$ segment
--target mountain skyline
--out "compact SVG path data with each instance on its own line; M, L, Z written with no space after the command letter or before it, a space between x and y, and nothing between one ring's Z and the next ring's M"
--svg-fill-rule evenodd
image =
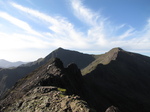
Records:
M0 70L1 82L0 80L1 85L0 89L2 94L0 102L0 111L10 111L14 112L19 111L50 111L50 110L55 112L62 111L69 111L78 109L84 112L110 112L110 110L117 112L134 112L132 111L141 112L149 112L150 102L149 104L150 98L150 83L149 85L150 75L149 77L150 71L149 67L150 65L150 57L145 56L140 54L126 51L120 48L114 48L104 54L98 55L91 55L82 53L77 51L73 51L60 48L55 50L48 55L43 59L38 60L13 69ZM74 102L78 102L80 103L72 104L72 100ZM2 90L7 90L4 94ZM82 101L84 102L84 106L82 102ZM78 104L82 105L81 107Z
M26 63L27 62L15 61L17 62L12 62L2 59L0 59L0 68L4 68L17 67L21 65Z
M107 0L97 0L93 1L87 0L49 0L45 0L44 2L39 0L26 0L22 1L12 0L1 0L0 3L1 7L0 8L0 59L5 59L11 61L32 61L41 57L45 56L56 48L60 47L64 48L92 54L101 54L115 47L120 47L126 50L150 56L150 17L150 8L149 6L150 2L147 0L140 0L138 1L134 0L130 1L130 0L123 1L117 0L113 1Z
M0 84L1 82L0 91L0 96L2 95L4 91L5 91L14 85L16 81L23 77L27 74L39 67L45 63L49 60L54 58L58 58L61 59L64 65L64 67L66 67L71 63L75 63L81 70L82 74L84 75L89 72L95 68L96 67L92 65L96 65L100 62L105 65L106 64L108 64L111 60L115 59L116 56L112 54L116 54L113 52L119 51L117 50L126 51L120 48L114 48L107 52L100 55L94 54L87 54L77 51L68 50L68 49L59 48L50 53L44 58L41 58L35 61L24 64L18 67L11 68L0 69ZM133 54L139 55L142 57L147 57L147 59L150 58L150 57L145 56L140 54L135 53ZM148 59L147 61L143 61L149 63ZM131 53L133 52L129 52L127 53ZM85 69L83 68L88 67ZM15 76L17 77L14 77Z
M49 54L44 58L43 59L39 59L35 61L25 64L22 65L18 67L10 69L9 68L3 69L0 70L0 98L5 90L6 92L6 90L14 85L16 81L23 77L27 74L31 72L44 64L51 59L55 58L56 57L61 59L64 63L64 67L67 67L68 64L72 63L72 62L77 64L80 69L83 69L85 67L94 60L96 59L96 54L95 56L87 54L85 54L75 51L68 50L60 48L59 48L55 50Z

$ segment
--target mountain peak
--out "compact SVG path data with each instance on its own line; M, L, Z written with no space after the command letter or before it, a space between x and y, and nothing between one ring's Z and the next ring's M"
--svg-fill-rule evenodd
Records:
M53 58L52 60L52 64L59 68L64 68L63 65L62 61L58 58Z
M56 51L65 50L61 47L60 47L55 50Z
M64 52L62 51L66 50L61 47L60 47L56 49L51 53Z
M118 56L119 53L124 51L122 48L118 47L112 49L111 50L104 54L103 58L101 63L105 65L106 64L110 63L112 60L116 60Z
M90 72L96 68L99 64L106 65L110 63L112 61L116 60L119 54L119 53L125 51L121 48L119 47L115 47L117 48L114 48L104 54L101 55L89 65L85 68L82 70L82 74L85 75L85 74Z
M112 51L116 52L121 51L125 51L123 49L119 47L116 47L112 49L108 52Z

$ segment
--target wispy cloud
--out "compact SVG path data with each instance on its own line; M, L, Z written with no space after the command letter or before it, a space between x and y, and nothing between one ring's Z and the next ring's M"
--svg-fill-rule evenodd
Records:
M108 19L97 12L92 11L92 10L85 6L81 0L70 0L71 6L73 10L75 16L81 21L90 26L88 30L84 32L82 32L76 29L75 26L66 19L63 17L54 17L43 13L36 10L31 9L12 2L11 3L12 6L26 13L30 14L30 15L48 23L49 23L48 29L52 31L52 33L48 32L49 36L53 46L60 46L70 48L87 49L87 48L91 49L91 50L96 48L103 49L110 49L110 48L118 46L126 48L135 49L140 48L138 47L142 45L141 49L142 48L147 50L149 45L148 43L150 42L148 35L150 34L150 22L148 19L148 23L142 31L137 31L132 27L129 25L123 24L118 26L116 25L111 24L111 23ZM125 29L125 31L118 35L118 33L121 29ZM73 43L78 43L78 47L76 44Z
M80 0L70 0L70 6L72 9L74 16L87 26L87 30L83 32L72 23L70 22L68 18L60 16L55 16L49 15L34 9L29 8L19 4L13 2L9 2L9 6L10 4L12 9L13 8L19 12L25 13L24 17L29 19L33 22L40 26L42 22L47 24L42 24L43 28L47 29L46 31L42 30L37 31L34 26L31 26L26 19L22 20L14 16L9 12L0 11L0 17L8 21L12 24L24 31L25 32L16 32L9 34L5 32L0 31L0 46L1 50L17 49L53 49L58 47L62 47L70 49L74 49L87 52L94 51L106 51L114 47L122 47L126 49L135 50L133 51L139 50L150 51L150 18L147 22L147 24L142 31L137 31L131 26L126 24L116 25L111 22L109 18L105 17L98 12L92 10L84 5L84 1Z
M85 41L86 41L86 40L82 33L78 31L75 30L77 29L75 29L73 24L68 21L63 17L53 17L49 15L42 13L36 10L31 9L26 7L24 7L15 3L11 3L11 5L20 10L31 15L32 16L38 18L38 19L46 22L49 23L49 27L48 28L53 32L51 33L46 33L49 34L51 37L51 42L49 43L53 43L50 45L56 46L60 46L70 48L78 47L83 48L88 47L88 46ZM77 42L79 46L76 45Z
M43 36L42 35L31 28L29 24L12 16L4 12L1 12L0 10L0 17L5 19L9 21L11 23L26 31L31 34L39 36Z
M103 22L106 18L102 17L97 13L91 10L85 6L83 4L81 1L82 0L70 0L71 2L72 8L75 10L73 10L75 15L76 15L77 18L81 20L81 21L86 23L86 24L94 26L92 25L96 26L95 25L97 26L100 25L104 25L102 24Z
M91 46L97 46L95 47L99 48L107 44L108 43L106 38L106 34L105 34L106 32L104 30L106 26L104 25L108 25L106 23L107 18L105 18L98 13L95 12L91 10L82 4L81 0L70 0L73 11L75 16L81 21L90 26L86 33L85 34L88 39L88 44L93 48L95 48Z
M123 24L118 26L116 25L111 24L111 22L106 18L102 16L102 15L91 10L87 7L83 5L83 1L81 0L70 0L72 8L74 12L74 14L79 20L84 22L88 25L92 25L91 26L87 31L87 36L90 42L92 42L93 46L98 46L97 47L97 48L106 49L110 49L118 46L129 49L149 49L150 51L150 40L148 35L150 34L150 23L149 19L148 22L144 29L141 31L137 31L132 27L129 25ZM118 35L118 32L122 29L126 29L125 31ZM94 47L92 48L96 49Z

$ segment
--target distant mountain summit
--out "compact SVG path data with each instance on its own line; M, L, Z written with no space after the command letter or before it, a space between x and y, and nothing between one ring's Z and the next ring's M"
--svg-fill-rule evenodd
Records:
M61 59L64 64L65 68L68 64L72 63L76 63L79 68L82 69L84 68L93 61L95 60L95 56L93 55L85 54L80 52L68 50L64 49L60 47L60 48L57 49L52 52L47 56L46 55L45 60L49 60L49 59L57 57L57 58Z
M16 62L12 62L2 59L0 59L0 68L4 68L17 67L21 65L27 63L25 62L18 61Z
M88 65L89 64L96 59L94 55L85 54L75 51L68 50L61 48L59 48L55 50L48 55L44 58L41 58L37 60L36 61L21 65L21 66L11 69L0 69L0 84L3 84L0 87L0 95L1 97L4 93L6 91L12 87L18 80L34 70L39 67L46 63L51 59L53 58L57 58L61 59L64 64L64 65L66 68L68 64L72 63L76 63L79 68L82 69Z

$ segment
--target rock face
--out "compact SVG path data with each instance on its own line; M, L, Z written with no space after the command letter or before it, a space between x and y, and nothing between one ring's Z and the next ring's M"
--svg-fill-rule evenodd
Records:
M105 112L120 112L118 108L114 106L112 106L108 108Z
M79 69L78 68L75 64L71 64L66 68L63 67L63 63L57 58L53 60L51 60L46 64L42 66L25 77L19 80L14 87L8 93L0 103L1 111L5 111L18 112L23 111L34 112L32 111L39 112L56 112L60 111L71 112L69 111L78 112L89 112L91 109L87 106L87 102L83 101L84 92L83 81L82 76Z

